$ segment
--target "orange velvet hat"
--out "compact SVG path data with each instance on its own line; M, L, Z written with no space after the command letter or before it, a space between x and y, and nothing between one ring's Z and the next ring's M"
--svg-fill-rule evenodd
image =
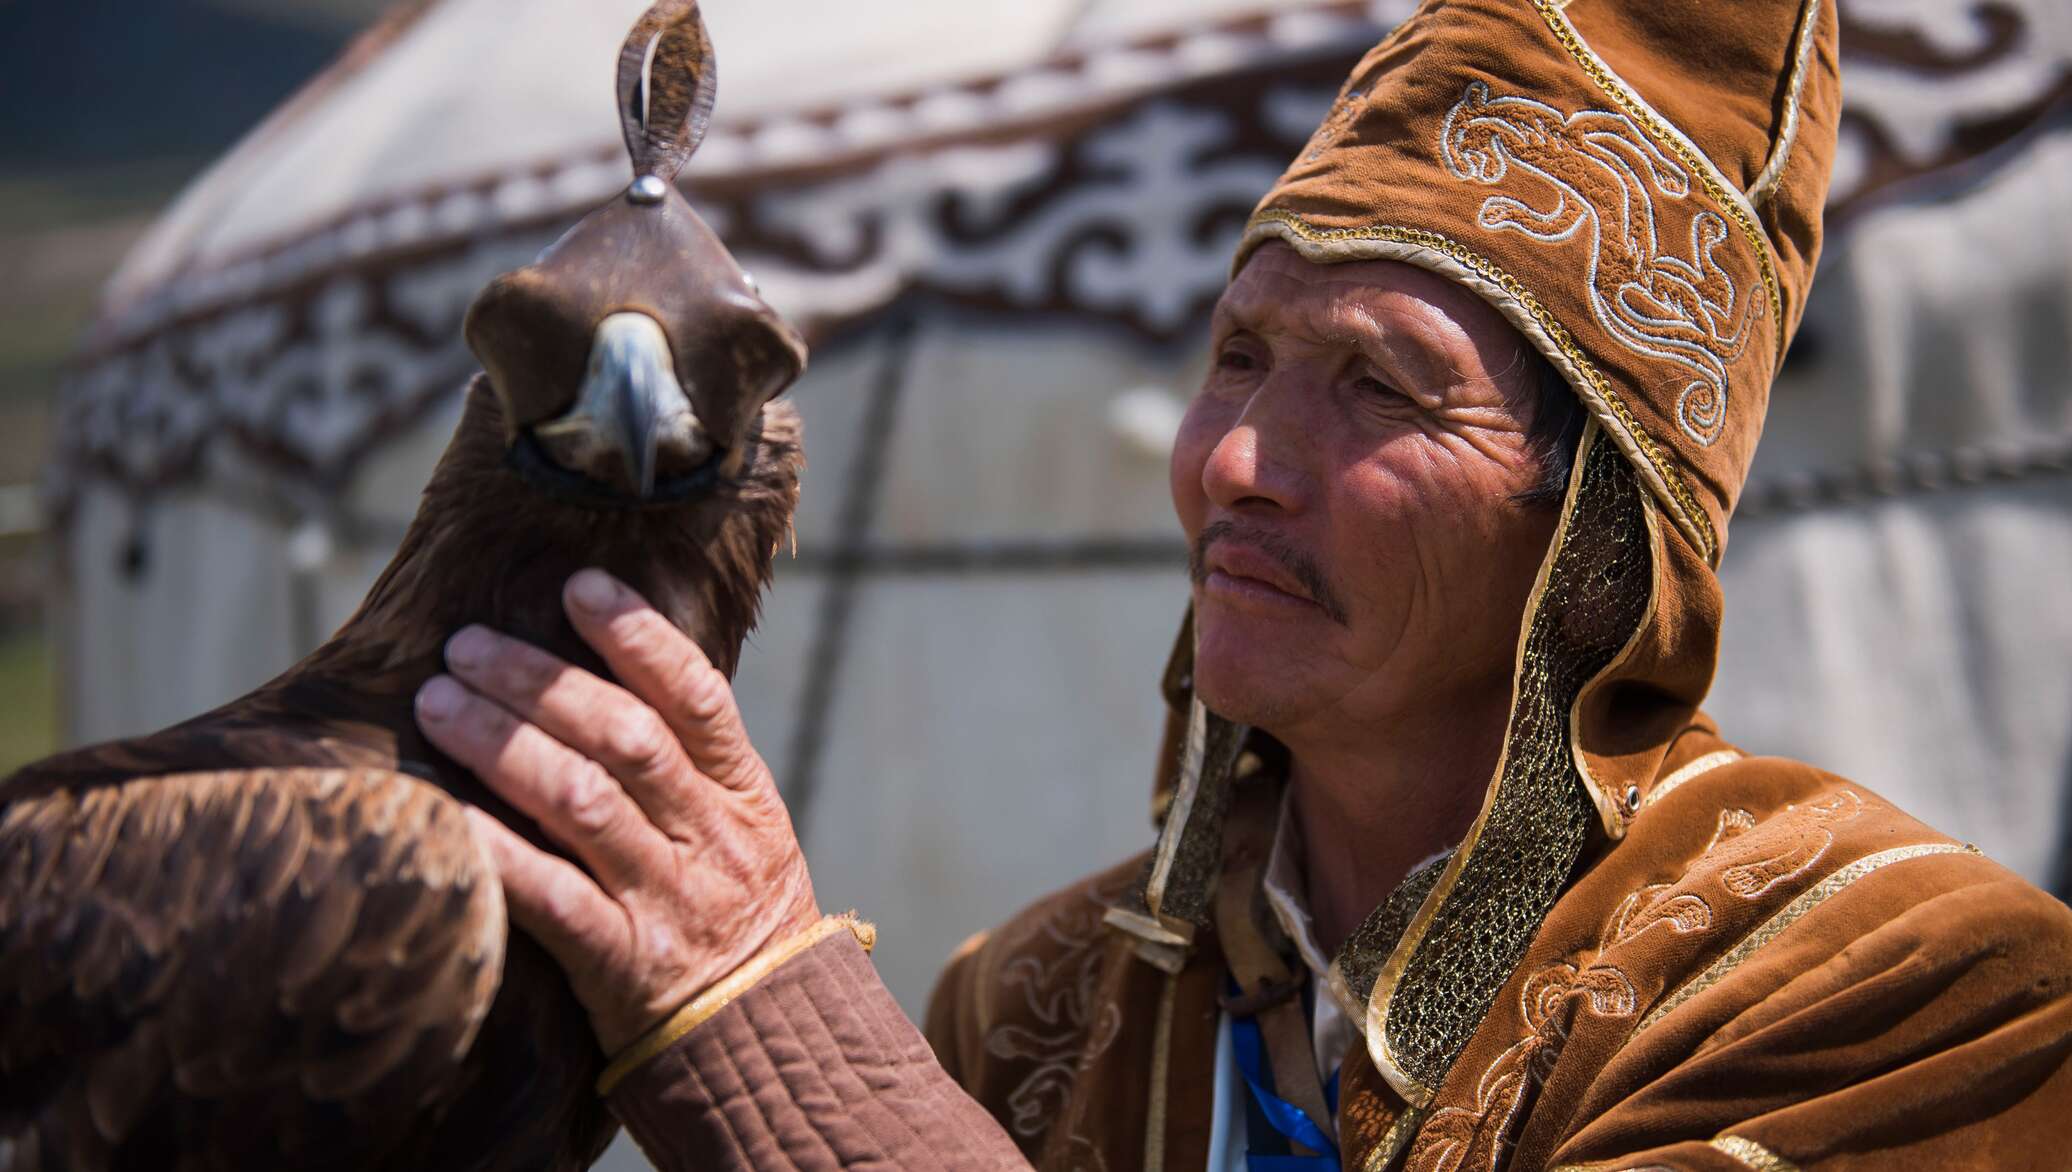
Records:
M1427 4L1362 59L1309 144L1255 211L1238 254L1238 266L1264 241L1282 239L1313 261L1398 258L1467 284L1503 313L1558 367L1640 473L1679 532L1713 565L1759 435L1770 384L1801 312L1816 258L1840 100L1834 11L1816 0L1742 1L1459 0Z

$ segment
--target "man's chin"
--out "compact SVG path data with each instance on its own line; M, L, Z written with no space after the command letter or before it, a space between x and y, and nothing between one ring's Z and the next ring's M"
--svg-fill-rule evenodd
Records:
M1275 718L1277 714L1273 707L1259 704L1256 697L1243 694L1232 695L1216 693L1210 690L1198 690L1196 696L1212 714L1232 723L1262 730L1271 733L1278 722Z
M1299 671L1284 641L1261 640L1206 625L1199 628L1194 669L1195 694L1211 711L1226 719L1270 732L1301 706L1296 696Z

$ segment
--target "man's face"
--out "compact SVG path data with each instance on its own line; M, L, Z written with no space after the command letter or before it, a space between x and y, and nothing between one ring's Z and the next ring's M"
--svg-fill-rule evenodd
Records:
M1290 742L1352 743L1399 726L1414 712L1505 700L1524 601L1551 536L1556 510L1511 499L1536 485L1541 469L1526 440L1537 392L1524 340L1494 309L1457 285L1408 264L1386 261L1319 265L1275 243L1255 252L1218 303L1212 327L1212 366L1181 427L1172 456L1170 487L1194 552L1198 694L1212 710Z

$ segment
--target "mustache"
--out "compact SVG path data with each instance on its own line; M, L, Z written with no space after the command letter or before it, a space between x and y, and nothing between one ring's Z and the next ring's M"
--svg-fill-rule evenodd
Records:
M1196 585L1202 584L1207 576L1206 558L1208 550L1215 542L1228 538L1238 538L1273 559L1299 583L1328 618L1340 625L1350 625L1346 609L1320 565L1306 553L1269 531L1244 527L1235 521L1224 520L1205 525L1189 552L1189 572L1191 581Z

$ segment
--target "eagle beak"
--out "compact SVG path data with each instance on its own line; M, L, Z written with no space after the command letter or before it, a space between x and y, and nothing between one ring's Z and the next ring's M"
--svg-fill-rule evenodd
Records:
M623 311L607 315L595 331L584 378L575 403L566 414L535 425L531 432L549 457L564 468L616 486L645 499L653 494L659 468L678 475L696 468L712 453L713 445L676 376L668 338L656 320L641 312Z

